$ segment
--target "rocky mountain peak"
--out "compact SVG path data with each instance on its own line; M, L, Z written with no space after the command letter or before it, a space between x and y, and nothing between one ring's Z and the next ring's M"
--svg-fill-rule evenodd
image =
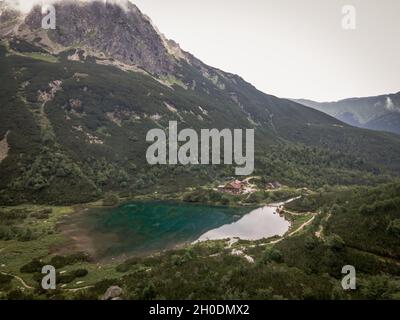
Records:
M45 41L46 47L61 47L66 49L79 47L99 54L104 57L109 57L141 68L152 74L161 75L173 73L177 60L182 58L183 54L178 45L168 40L155 28L150 19L146 16L133 4L127 0L113 1L96 1L69 0L52 2L56 10L56 29L47 31L45 35L41 27L42 15L40 6L36 5L25 15L22 23L18 26L19 36L23 35L32 38L32 34L49 39L52 45ZM14 27L13 34L17 33Z

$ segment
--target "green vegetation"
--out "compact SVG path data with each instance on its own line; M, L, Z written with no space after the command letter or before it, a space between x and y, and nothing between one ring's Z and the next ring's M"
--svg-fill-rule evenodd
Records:
M11 282L13 278L13 277L9 275L5 275L0 273L0 291L6 291L10 290L12 286L11 287Z
M104 197L103 202L103 206L115 206L119 204L119 199L117 195L113 193L107 193Z
M269 240L258 242L242 242L237 246L244 248L245 252L256 259L253 265L241 257L232 256L224 243L220 241L209 242L150 258L135 258L116 267L120 273L133 272L121 280L114 280L126 289L126 298L143 299L165 298L170 299L195 298L210 299L216 298L287 299L398 299L400 290L400 274L397 233L392 234L386 230L396 227L399 217L399 209L387 210L387 206L381 207L379 203L388 201L399 194L399 183L367 188L331 188L313 193L288 205L286 209L320 212L311 225L302 232L273 245L265 245ZM340 284L342 267L349 264L355 266L357 271L358 287L356 291L343 291ZM378 210L362 219L362 204L375 198ZM309 214L295 219L298 225L310 218ZM96 296L96 288L87 292L87 296ZM342 211L344 203L348 211ZM366 226L374 226L373 232Z
M63 299L98 299L112 284L123 288L123 299L400 299L400 255L398 243L399 208L396 201L390 202L399 195L400 183L394 183L374 187L350 187L322 188L285 206L286 211L297 212L292 218L293 223L291 231L295 230L312 217L311 211L317 214L312 223L299 232L278 242L276 237L257 241L239 241L231 247L224 241L210 241L187 246L182 249L169 251L148 257L135 257L122 262L107 264L101 263L101 269L87 254L53 255L47 250L55 244L45 240L52 236L44 234L25 243L32 249L17 257L10 253L18 251L20 240L0 241L0 249L7 243L6 249L2 254L6 263L5 273L0 278L0 290L6 293L3 297L8 299L56 297ZM41 216L45 211L53 225L66 211L58 208L28 207L19 207L11 209L2 209L2 223L20 225L26 225L28 220L43 223ZM44 264L56 265L59 288L54 292L42 292L39 285L42 276L40 270ZM341 270L344 265L355 265L357 272L357 291L343 291L340 284L342 277ZM20 276L36 290L19 291L19 282L8 274ZM233 255L233 249L242 251L256 261L251 263L241 256ZM366 200L376 211L364 210ZM80 287L85 289L74 291L68 290ZM41 250L31 250L39 245Z
M260 93L238 77L231 81L213 72L206 78L191 66L183 64L180 80L186 85L194 80L197 85L191 90L174 85L173 89L142 73L126 72L111 66L98 65L89 59L77 62L66 59L72 52L63 52L56 56L48 56L34 44L22 42L9 44L10 48L0 45L0 101L2 116L0 120L0 138L7 132L10 151L7 158L0 163L0 202L9 205L24 203L65 204L89 202L100 198L109 192L113 192L124 198L155 193L177 193L191 187L213 184L233 175L232 168L227 166L148 166L145 157L147 146L145 137L149 129L168 126L168 121L178 120L182 128L249 128L255 126L248 118L257 119L262 125L256 127L256 151L255 175L261 176L263 183L276 180L291 187L317 188L326 185L371 185L387 182L400 172L400 139L392 135L375 132L367 132L349 127L337 128L335 120L319 113ZM246 115L228 92L236 92L241 105L246 105ZM229 204L225 197L218 199L211 195L210 202ZM60 81L58 91L52 92L53 81ZM259 196L253 196L247 201L257 203ZM39 92L47 94L44 102L39 96ZM6 54L11 48L16 54ZM177 110L172 112L165 103ZM273 114L273 124L268 114ZM214 85L217 78L219 86ZM307 126L304 119L310 122Z
M236 194L224 193L205 187L187 191L182 193L180 199L186 202L220 205L247 205L254 206L282 201L298 196L303 193L302 191L294 188L283 188L279 190L267 191L258 191L248 194Z
M23 242L33 240L38 238L43 231L38 230L31 227L27 225L26 220L31 220L41 218L41 216L45 210L32 212L29 216L29 211L25 209L17 209L1 210L0 208L0 240L17 240Z
M10 148L0 166L0 232L0 299L97 299L112 285L120 285L125 299L400 299L400 182L400 138L392 134L368 131L346 126L327 116L291 102L263 94L237 76L210 69L205 71L183 61L174 75L162 78L166 85L149 75L137 72L125 72L115 67L96 64L95 58L79 53L80 61L68 61L71 50L53 56L29 42L11 40L0 45L0 140L6 135ZM73 213L72 208L59 206L95 201L106 206L116 206L121 199L175 199L189 202L236 206L255 206L285 200L299 195L303 198L285 206L293 226L283 239L276 237L254 241L239 241L231 246L223 241L210 241L146 257L136 257L126 261L98 262L86 254L69 252L69 239L56 228L64 216ZM232 168L227 166L148 166L145 157L147 131L156 127L165 128L170 120L178 120L182 128L256 128L255 175L259 176L258 191L245 195L224 194L213 189L234 175ZM40 290L41 269L46 263L57 267L58 287L53 293ZM343 265L355 265L357 272L358 290L349 292L341 290L340 282ZM288 187L266 192L265 185L272 181L278 181Z

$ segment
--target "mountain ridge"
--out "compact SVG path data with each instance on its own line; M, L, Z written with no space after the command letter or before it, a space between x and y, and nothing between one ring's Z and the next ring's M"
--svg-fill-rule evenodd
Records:
M373 130L384 131L400 134L400 92L397 93L357 98L350 98L332 102L318 102L306 99L291 99L294 101L328 114L350 125Z
M256 143L256 173L266 180L272 179L296 186L334 184L361 184L387 180L389 176L400 172L400 139L394 135L353 128L326 114L286 99L281 99L262 92L239 76L207 65L189 53L184 51L172 40L166 40L137 8L127 12L117 5L94 1L76 6L75 0L55 4L57 12L57 30L42 30L39 24L42 14L37 6L22 19L12 11L0 16L0 33L2 40L0 47L1 112L4 116L0 120L0 140L8 131L7 142L10 147L8 155L0 164L0 200L4 203L39 202L64 203L90 201L109 191L133 194L166 190L172 191L220 180L232 175L232 168L223 166L217 167L148 166L144 156L147 145L145 137L148 130L158 127L167 129L169 120L179 121L181 129L188 127L198 130L205 128L255 128Z

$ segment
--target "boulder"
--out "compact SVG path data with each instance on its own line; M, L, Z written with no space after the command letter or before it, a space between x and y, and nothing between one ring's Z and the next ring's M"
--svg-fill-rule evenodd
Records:
M111 286L111 287L107 289L106 293L102 296L101 300L116 300L116 298L119 298L123 291L119 286Z

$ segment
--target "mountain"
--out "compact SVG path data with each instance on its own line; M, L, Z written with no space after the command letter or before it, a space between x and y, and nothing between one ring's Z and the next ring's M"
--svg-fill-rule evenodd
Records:
M172 192L217 181L233 175L232 166L149 166L145 158L146 149L149 145L145 139L147 132L154 128L167 128L169 120L179 121L179 129L192 128L199 130L203 128L254 128L256 155L255 174L293 186L322 186L326 184L361 184L382 182L400 173L400 137L389 133L375 132L352 127L330 116L292 101L263 93L237 75L231 74L205 64L171 40L166 39L140 10L130 2L72 1L55 2L57 25L56 30L45 30L41 28L42 13L38 5L25 14L0 2L0 113L0 139L2 154L0 158L0 203L11 204L24 202L71 203L90 201L109 191L116 191L124 195L162 191Z
M304 99L298 99L294 101L326 113L350 125L368 129L391 132L400 134L400 91L399 93L372 97L346 99L335 102L329 102L321 103Z

